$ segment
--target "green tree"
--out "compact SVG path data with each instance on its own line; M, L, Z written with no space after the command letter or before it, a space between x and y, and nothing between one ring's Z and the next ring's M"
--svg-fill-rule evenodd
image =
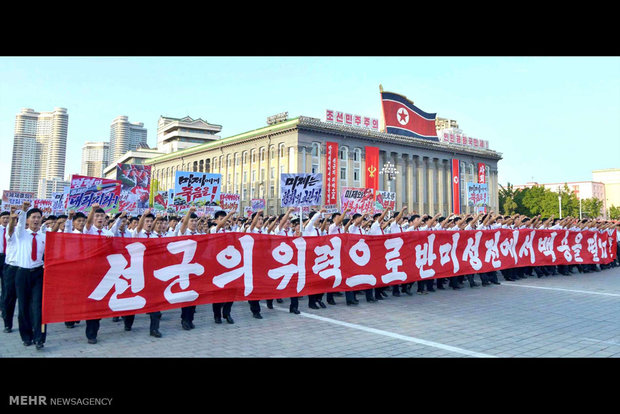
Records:
M620 220L620 207L617 207L612 205L608 210L608 217L611 219L616 220Z
M599 199L595 198L590 198L586 199L583 199L581 204L582 204L581 208L583 217L592 218L596 218L602 215L603 201Z

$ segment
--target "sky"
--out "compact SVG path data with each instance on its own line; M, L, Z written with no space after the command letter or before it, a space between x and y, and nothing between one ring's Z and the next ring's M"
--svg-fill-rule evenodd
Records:
M532 181L542 183L592 180L592 170L620 167L620 57L606 56L270 56L145 56L3 56L0 62L0 189L9 190L15 117L23 107L40 112L51 111L57 107L66 107L69 117L65 175L80 173L82 144L87 141L109 141L110 124L118 115L127 115L130 122L142 122L147 130L147 144L155 148L157 123L160 116L200 118L223 127L220 136L224 138L265 126L268 116L287 111L290 117L309 116L325 120L325 110L329 109L381 119L379 88L406 96L424 111L457 121L465 135L487 140L490 148L503 154L498 166L499 184L522 184Z

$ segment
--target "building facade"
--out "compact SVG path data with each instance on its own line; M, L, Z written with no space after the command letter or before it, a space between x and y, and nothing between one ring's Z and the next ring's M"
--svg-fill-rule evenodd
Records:
M612 168L610 169L592 170L592 180L603 183L604 187L605 197L606 213L609 208L613 206L616 207L620 207L620 168Z
M217 133L221 132L222 126L220 125L211 124L201 119L194 119L188 116L181 118L163 117L161 115L158 121L157 140L157 149L162 152L167 153L171 153L222 138Z
M142 122L130 123L127 116L119 116L111 122L110 135L110 162L123 156L127 152L147 143L147 131Z
M50 181L63 179L65 169L67 133L68 129L68 114L66 108L56 108L52 111L46 112L37 112L29 108L24 108L16 117L10 183L10 190L27 191L37 193L39 197L48 198L52 195L45 190L42 194L38 192L40 180ZM42 188L48 188L45 184Z
M82 150L81 175L86 176L103 178L104 169L110 164L110 146L109 142L87 142L83 145Z
M490 210L498 211L498 195L497 166L502 154L491 150L407 137L366 129L323 122L315 118L302 116L244 133L150 159L144 163L152 166L152 178L158 181L160 190L174 188L174 178L177 171L197 171L223 174L221 192L241 194L241 208L248 206L253 198L265 198L267 213L280 213L280 173L312 172L325 174L326 142L335 142L339 144L338 198L342 187L365 187L365 146L379 147L380 166L390 161L399 172L393 182L388 183L387 176L383 175L379 183L379 190L390 189L396 193L396 210L406 205L409 212L448 214L452 212L452 188L451 159L458 159L460 164L461 200L461 212L470 212L464 195L466 182L477 182L477 163L484 163L489 186Z

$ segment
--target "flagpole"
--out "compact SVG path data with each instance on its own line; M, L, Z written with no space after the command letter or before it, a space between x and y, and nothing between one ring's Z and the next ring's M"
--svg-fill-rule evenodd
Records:
M379 86L380 92L381 111L382 115L382 125L381 132L386 132L385 123L385 116L383 102L382 96L383 92L383 88L381 83Z

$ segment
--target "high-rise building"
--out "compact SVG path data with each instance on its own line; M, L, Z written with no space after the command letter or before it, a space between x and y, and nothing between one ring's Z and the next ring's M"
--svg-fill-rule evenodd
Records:
M110 162L110 142L86 142L82 148L82 152L81 175L93 177L103 177L103 172Z
M68 116L66 108L57 108L49 112L37 112L29 108L23 108L16 117L10 183L10 190L27 191L37 193L39 197L49 198L51 194L46 191L42 194L38 192L40 180L50 181L63 179L66 159L66 147L68 124Z
M109 161L111 162L121 157L126 153L137 148L142 144L146 144L147 140L147 131L142 122L134 123L130 123L127 116L119 116L112 121L110 132L110 156Z
M222 126L209 123L199 118L195 120L188 116L181 118L163 117L161 115L158 121L157 140L157 150L166 153L171 153L216 140L222 138L217 133L221 132Z

